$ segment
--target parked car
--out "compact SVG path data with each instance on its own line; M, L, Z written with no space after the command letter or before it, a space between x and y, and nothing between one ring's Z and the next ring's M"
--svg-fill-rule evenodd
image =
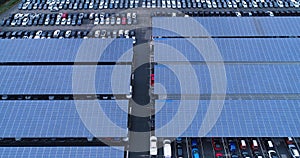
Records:
M219 139L215 139L213 138L212 140L214 149L215 151L219 151L223 149L223 147L221 141Z
M200 156L198 148L194 147L192 149L192 158L200 158Z
M299 151L294 144L289 144L288 147L292 158L300 158L300 154Z
M163 146L164 157L167 158L171 158L172 157L171 146L171 141L167 139L166 138L163 142L164 145Z
M154 155L152 156L157 155L157 138L155 136L151 136L150 139L150 155Z

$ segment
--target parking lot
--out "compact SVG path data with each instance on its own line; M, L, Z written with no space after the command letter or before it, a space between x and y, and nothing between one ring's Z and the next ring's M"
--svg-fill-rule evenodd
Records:
M299 154L298 143L299 145L298 138L236 138L176 138L171 144L171 153L172 157L195 158L201 157L208 158L213 158L211 157L220 158L226 157L229 158L278 158L289 158ZM161 139L163 138L158 138L158 143L159 149L156 157L164 157L167 151L164 146L165 139L173 140L169 138Z
M5 39L17 39L74 38L133 38L133 44L139 46L134 48L134 57L133 66L136 70L136 80L140 79L144 82L136 82L136 87L134 87L135 95L133 98L137 102L142 101L144 106L149 99L145 94L148 94L149 83L145 80L150 80L150 70L149 66L150 60L151 22L151 17L173 17L177 16L181 17L216 16L232 16L236 17L245 16L300 16L299 1L291 0L268 1L260 0L251 1L247 0L171 0L31 0L33 1L21 0L23 1L5 13L0 15L0 38ZM249 158L265 158L272 157L291 158L291 151L299 151L300 138L292 138L292 141L287 141L286 138L180 138L170 143L172 157L197 158L197 157L212 158L214 157L219 158L226 157L236 158L240 157ZM154 119L149 123L147 119L133 118L131 124L137 124L133 126L132 131L141 130L139 125L149 124L149 129L154 129ZM157 149L157 157L164 157L164 140L169 138L159 138L157 143L160 148ZM140 140L136 140L131 144L139 145ZM274 145L270 146L269 141ZM148 130L146 126L144 130Z

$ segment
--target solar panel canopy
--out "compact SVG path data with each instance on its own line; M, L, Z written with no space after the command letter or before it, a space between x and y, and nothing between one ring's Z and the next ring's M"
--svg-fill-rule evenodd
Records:
M176 94L249 94L283 94L300 93L300 70L298 64L227 64L223 65L219 64L213 64L209 65L199 64L191 65L160 64L156 65L154 71L155 77L154 94L165 94L169 95Z
M124 157L124 147L0 147L0 157L10 157L27 158L31 158L50 157L71 158L104 158L102 157L109 158L120 158Z
M155 124L156 129L155 133L157 137L238 137L286 137L290 136L295 137L299 137L300 135L299 129L300 117L299 111L300 107L300 100L225 100L222 106L222 101L202 100L156 100L155 107L156 105Z
M0 75L0 94L71 94L130 94L130 85L131 65L103 65L99 66L95 65L96 66L0 66Z
M183 17L152 17L152 27L153 25L152 35L155 37L167 37L190 36L249 36L295 36L300 35L300 32L298 28L300 24L300 17L271 17L273 18L265 17L195 17L191 18ZM184 27L188 25L188 28Z
M62 62L132 62L133 52L133 48L132 39L62 39L44 39L40 40L32 39L16 39L12 40L2 39L0 41L0 53L2 57L0 58L0 62Z
M184 38L158 38L154 40L154 61L157 62L171 61L184 62L192 62L196 61L205 62L213 62L217 61L232 62L296 62L300 61L300 54L296 52L300 51L300 39L296 38L190 38L188 39Z
M30 137L28 138L49 137L92 137L127 137L127 119L128 100L50 100L35 100L31 101L25 100L10 101L0 101L0 138L23 138Z

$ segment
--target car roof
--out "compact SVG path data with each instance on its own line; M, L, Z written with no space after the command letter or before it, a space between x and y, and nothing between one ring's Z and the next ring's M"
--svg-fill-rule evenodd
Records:
M298 150L296 149L292 149L292 151L294 155L295 156L299 157L300 155Z
M271 147L273 147L273 145L272 141L269 140L268 142L268 146Z
M253 146L258 146L257 140L253 140L252 143L253 141Z

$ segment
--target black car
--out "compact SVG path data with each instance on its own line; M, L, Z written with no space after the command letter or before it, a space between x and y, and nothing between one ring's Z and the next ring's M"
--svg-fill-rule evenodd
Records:
M183 156L183 148L181 144L177 144L177 156L178 158L182 158Z
M83 36L87 36L89 32L90 31L83 31Z
M72 31L71 34L72 35L69 37L74 38L76 37L76 31Z

